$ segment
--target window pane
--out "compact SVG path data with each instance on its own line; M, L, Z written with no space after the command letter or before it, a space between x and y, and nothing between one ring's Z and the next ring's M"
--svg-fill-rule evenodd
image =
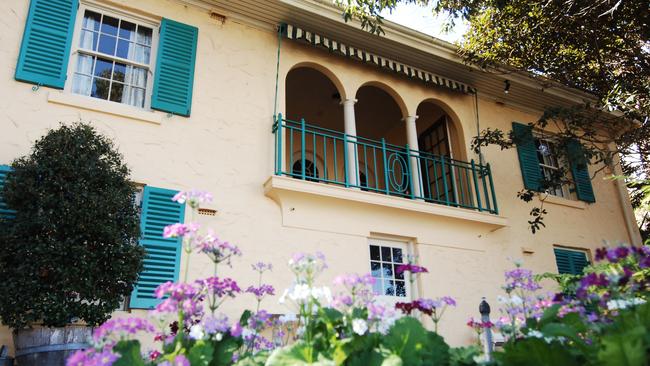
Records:
M129 59L131 59L134 61L145 64L149 64L150 60L150 56L151 50L149 46L135 45L135 51L133 57Z
M112 62L108 60L104 59L97 59L94 72L94 75L100 77L109 79L111 77L112 69Z
M151 46L152 40L152 30L149 28L138 26L137 35L136 41L139 43L144 45Z
M92 11L86 10L84 14L84 17L82 27L84 29L94 30L95 31L99 31L99 27L101 20L101 15L98 13Z
M95 57L86 55L80 54L77 59L76 72L79 73L88 75L92 75L93 64L94 62L94 58Z
M396 296L401 297L406 297L406 291L405 282L403 281L395 281L395 292Z
M393 281L389 280L385 280L384 283L384 295L394 296L395 293L394 288Z
M108 99L109 89L110 85L110 81L106 79L94 78L93 81L91 96L97 98L104 99Z
M380 259L380 254L379 247L377 246L371 245L370 248L370 256L371 260L379 261Z
M381 251L382 261L390 262L391 260L391 248L387 247L381 247Z
M83 49L91 50L95 51L97 47L98 39L98 33L90 31L84 30L83 29L80 35L79 47Z
M127 104L138 107L144 107L145 89L136 87L124 86L124 90L122 99L121 103Z
M113 56L115 53L116 43L116 39L115 37L102 34L100 37L99 43L98 52Z
M127 66L126 75L126 82L131 85L143 88L146 87L147 77L147 70L143 68L133 67L131 66Z
M75 73L73 80L72 92L77 94L86 95L86 96L90 95L91 89L91 83L92 79L91 77Z
M112 35L117 35L118 29L118 24L119 22L117 18L110 17L105 15L103 18L103 20L101 28L102 33L104 33Z
M392 278L393 276L392 265L387 263L383 263L382 266L383 272L383 276L388 278Z
M118 102L122 102L122 98L124 85L120 83L114 82L113 82L111 87L110 94L110 100L113 101Z
M381 268L380 263L376 262L371 262L371 274L372 276L377 278L381 278Z
M117 45L116 56L122 58L129 59L129 52L131 48L132 50L133 44L134 43L125 40L119 39Z
M113 80L117 81L124 82L125 78L126 68L127 68L126 64L124 64L116 62L114 67L113 74Z
M393 262L396 263L403 263L402 249L398 248L394 248L392 249L393 253Z
M404 272L397 273L397 267L401 265L399 264L394 264L394 268L395 278L398 279L404 279Z
M383 295L383 286L382 281L381 279L377 279L373 285L373 293L376 295Z
M132 23L122 20L120 24L119 37L124 38L128 40L133 40L135 35L135 31L136 25Z

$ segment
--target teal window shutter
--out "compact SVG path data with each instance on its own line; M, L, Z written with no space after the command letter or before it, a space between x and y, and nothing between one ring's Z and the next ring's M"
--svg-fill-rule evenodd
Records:
M198 34L198 28L164 18L161 23L159 44L157 54L151 108L179 115L186 116L190 115Z
M181 238L163 238L163 230L165 226L184 221L185 205L171 201L177 191L160 188L144 186L140 223L141 233L140 244L145 248L146 256L144 262L144 268L131 295L130 308L152 308L161 301L155 297L154 292L159 285L168 281L177 281L179 271L181 251Z
M567 150L570 166L574 181L578 199L586 202L593 203L595 202L595 197L588 168L588 162L585 156L582 145L576 140L570 140L567 145Z
M49 86L54 88L63 89L65 84L71 44L78 4L78 0L31 0L15 74L15 79L39 85Z
M581 275L585 267L589 265L586 253L582 251L565 249L558 248L554 248L558 273L563 274Z
M535 142L532 131L532 126L521 124L513 121L513 140L516 144L524 186L527 189L535 191L540 191L542 178L539 159Z
M8 166L4 165L0 165L0 219L4 220L11 219L15 217L15 211L9 209L5 203L3 193L6 179L8 174L12 169Z

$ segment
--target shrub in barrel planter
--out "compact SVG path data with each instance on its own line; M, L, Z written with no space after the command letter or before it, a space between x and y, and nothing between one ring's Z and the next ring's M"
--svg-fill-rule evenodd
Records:
M2 218L0 235L0 321L13 329L17 360L20 365L35 365L62 364L70 350L81 348L91 332L91 327L106 321L110 313L119 307L122 299L129 295L142 267L144 251L137 243L139 229L137 208L134 204L135 187L129 180L129 170L109 139L97 133L93 127L80 123L51 130L35 144L31 153L14 161L6 178L2 195L7 206L16 213Z

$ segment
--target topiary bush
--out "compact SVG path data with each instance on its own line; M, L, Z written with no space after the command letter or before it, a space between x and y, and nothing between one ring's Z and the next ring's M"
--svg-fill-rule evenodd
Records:
M15 218L3 221L0 233L0 321L16 330L36 323L41 323L46 326L63 326L78 318L93 326L104 322L110 313L119 307L121 300L130 294L143 264L144 250L138 245L139 227L138 210L134 203L135 186L129 181L129 170L111 141L86 124L77 123L69 126L62 125L57 129L51 130L35 144L31 153L14 161L5 185L3 195L8 207L16 211Z

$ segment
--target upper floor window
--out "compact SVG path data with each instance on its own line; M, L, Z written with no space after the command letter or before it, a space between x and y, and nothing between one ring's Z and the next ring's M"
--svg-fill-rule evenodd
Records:
M542 177L545 181L556 181L559 177L561 180L562 174L569 174L570 170L568 164L562 159L558 158L558 148L556 142L552 139L539 136L535 136L535 147L536 145L540 169ZM575 199L573 192L575 191L573 184L567 182L559 186L555 186L546 188L546 192L552 195L570 199Z
M152 62L152 49L154 41L154 30L152 26L141 24L133 20L89 9L83 9L83 19L77 23L76 59L72 67L73 73L71 91L74 93L125 104L141 108L148 106L148 97L151 88Z

